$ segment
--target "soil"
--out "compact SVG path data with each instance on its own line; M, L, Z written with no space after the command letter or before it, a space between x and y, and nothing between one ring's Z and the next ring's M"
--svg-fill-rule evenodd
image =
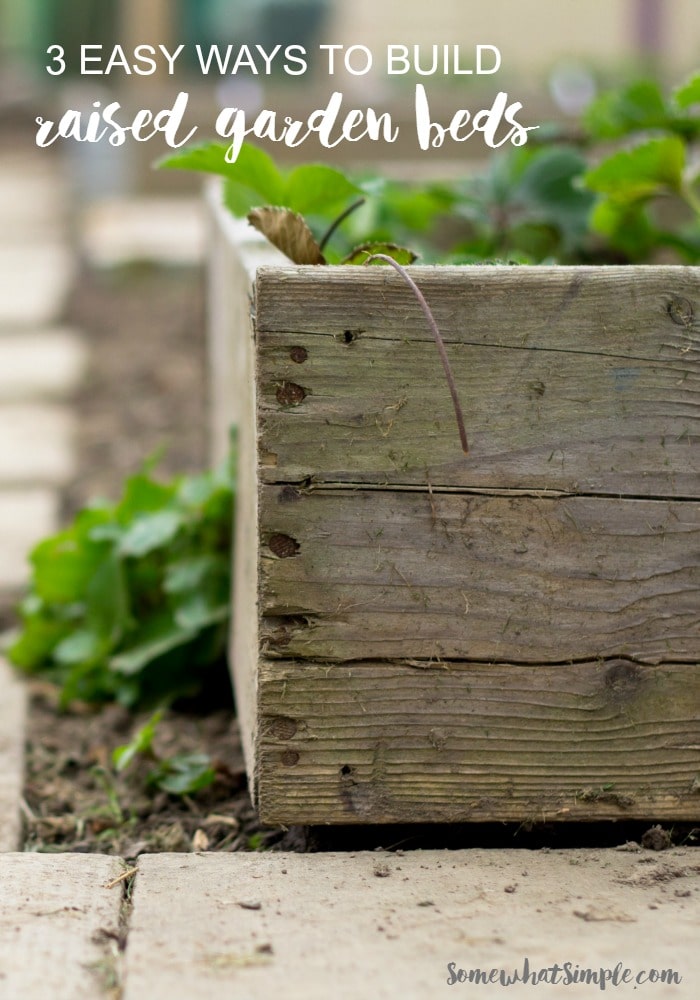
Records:
M26 850L114 853L131 860L143 853L166 851L313 850L344 850L413 848L619 846L641 843L649 850L700 842L700 832L687 824L660 832L640 823L521 826L512 825L315 828L267 829L259 824L249 797L233 703L225 673L222 677L223 697L214 705L182 705L166 714L158 727L155 749L160 756L192 751L209 753L214 763L216 781L194 797L175 798L148 786L147 779L151 764L143 759L118 776L110 762L113 748L127 743L149 715L132 715L115 704L99 710L79 703L58 712L58 692L46 683L31 682L24 817ZM84 272L78 279L65 320L85 333L91 356L90 372L75 402L79 418L78 472L62 499L66 519L93 496L118 497L125 476L135 473L146 458L163 448L160 468L164 476L202 470L207 466L205 353L202 272L194 267L173 269L141 264L104 272Z
M118 775L111 760L114 748L126 744L149 718L149 713L131 713L116 704L99 709L84 705L73 705L67 712L57 713L57 692L46 684L34 683L32 692L24 801L22 805L25 836L24 850L45 852L60 851L111 853L132 860L144 853L207 850L230 851L303 846L298 834L261 828L247 792L246 778L236 721L230 708L207 713L171 712L158 724L153 752L160 758L192 752L209 754L216 776L212 785L193 796L174 797L149 786L149 774L155 763L143 757Z

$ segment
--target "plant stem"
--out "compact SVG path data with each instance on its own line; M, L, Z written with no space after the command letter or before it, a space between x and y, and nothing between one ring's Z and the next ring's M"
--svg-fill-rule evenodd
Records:
M404 267L388 255L379 253L369 254L364 262L365 266L375 260L380 260L390 265L396 270L411 289L422 309L434 338L444 369L454 408L461 443L464 454L469 454L469 450L463 415L452 370L448 358L444 342L432 312L422 292Z
M363 197L354 202L339 215L333 222L319 243L319 248L322 252L330 239L337 229L346 218L365 203L365 198Z
M700 218L700 195L695 193L695 185L698 184L700 177L696 177L688 180L682 185L681 193L689 207L693 210L696 215Z

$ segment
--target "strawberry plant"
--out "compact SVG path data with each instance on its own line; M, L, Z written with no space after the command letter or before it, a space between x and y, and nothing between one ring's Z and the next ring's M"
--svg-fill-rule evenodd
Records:
M696 75L666 99L656 84L650 81L633 84L618 92L603 95L589 107L584 121L590 135L597 140L624 140L624 147L607 155L582 177L585 185L599 196L591 218L591 228L628 260L638 262L652 260L664 250L687 264L700 261L700 114L700 75Z
M80 511L71 525L37 545L30 556L33 572L30 591L20 608L21 632L8 650L11 661L26 672L38 673L61 685L63 703L73 700L100 701L115 699L131 707L194 694L206 684L210 672L224 654L229 613L231 527L234 490L232 474L227 470L162 483L154 479L148 467L128 480L119 503L98 502Z
M296 263L364 263L368 252L391 257L406 265L414 253L427 263L476 263L503 260L519 263L564 263L653 262L658 259L694 263L700 260L700 116L700 75L696 75L666 98L656 82L643 81L601 94L586 110L577 142L565 142L556 129L542 130L543 139L492 157L487 170L452 182L407 184L371 176L353 180L334 168L311 164L283 172L263 150L245 143L235 164L225 162L226 146L213 143L184 150L163 160L161 167L214 173L224 177L224 202L234 215L246 217ZM412 250L394 251L404 244ZM332 234L334 247L325 246Z

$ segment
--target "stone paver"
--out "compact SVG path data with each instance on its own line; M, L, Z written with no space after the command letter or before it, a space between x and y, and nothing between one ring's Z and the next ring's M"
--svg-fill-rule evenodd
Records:
M23 786L24 748L24 732L26 709L26 687L17 678L4 659L0 658L0 853L18 850L20 837L20 814L18 806ZM0 881L0 907L2 906L3 888ZM3 982L0 977L0 997L2 993Z
M680 987L658 983L634 990L634 984L608 989L614 995L690 998L699 995L700 860L693 850L675 849L662 855L613 851L481 851L332 854L159 855L140 858L126 958L124 1000L227 997L297 1000L360 1000L431 1000L450 993L451 969L519 969L527 956L531 970L569 962L581 969L614 968L619 961L634 971L674 968L683 978ZM600 994L597 986L480 985L456 984L455 996L589 998Z
M69 288L73 271L71 256L67 248L59 243L42 242L35 245L26 244L11 246L5 243L0 247L0 326L30 325L39 326L51 324L60 313Z
M104 885L124 868L119 859L103 856L73 855L6 854L0 857L0 996L13 1000L94 1000L105 995L103 989L111 983L118 965L116 942L122 893L120 885L107 890Z
M112 266L136 260L151 260L171 264L195 264L203 260L206 231L203 209L199 199L183 199L133 197L96 202L84 211L81 227L82 250L88 261L95 266Z
M61 484L69 479L74 469L74 457L72 445L75 427L75 416L68 407L55 404L9 404L0 404L0 481L3 485L18 484Z
M66 208L66 196L65 185L47 156L43 161L36 159L29 162L25 156L21 160L3 156L0 160L0 215L3 244L24 244L49 239L53 241L60 239Z
M85 344L75 332L62 329L0 334L0 401L66 397L76 389L86 369L87 355Z
M15 590L26 584L29 574L28 554L37 542L58 530L59 518L59 500L55 490L37 488L17 490L0 490L0 589Z

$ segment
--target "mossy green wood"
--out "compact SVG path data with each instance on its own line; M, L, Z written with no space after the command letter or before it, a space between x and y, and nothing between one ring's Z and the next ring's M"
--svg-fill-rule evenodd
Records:
M243 721L256 800L266 821L290 823L633 818L700 819L700 448L700 270L688 268L476 268L412 268L435 313L450 355L466 417L472 453L462 456L447 387L421 311L399 277L383 268L263 268L258 270L253 335L246 338L257 379L246 417L255 428L243 460L256 470L256 525L247 522L238 532L239 587L247 588L237 620L236 673L249 710Z

